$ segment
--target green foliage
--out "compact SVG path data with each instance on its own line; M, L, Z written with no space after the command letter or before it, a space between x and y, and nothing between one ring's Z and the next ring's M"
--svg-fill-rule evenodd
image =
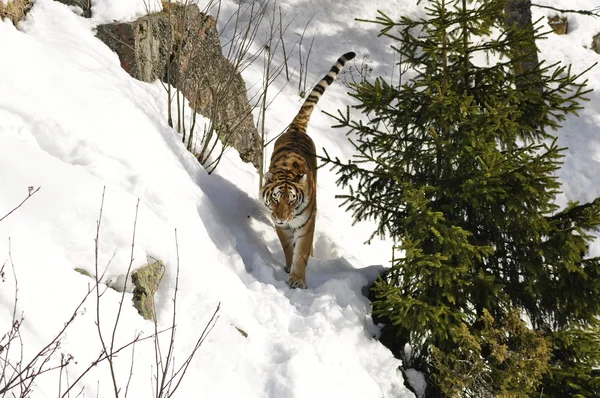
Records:
M374 235L391 235L403 256L394 259L392 268L372 286L373 312L386 324L381 339L401 356L406 343L411 345L415 363L431 375L430 396L457 394L456 386L446 382L450 376L465 380L460 389L462 396L483 396L461 360L479 366L494 357L497 364L486 370L487 390L513 397L530 395L544 375L542 393L549 397L597 388L599 377L591 370L600 364L600 351L591 343L598 340L597 317L600 313L600 259L586 257L592 231L600 227L600 200L559 210L554 201L561 188L555 175L564 154L551 133L569 113L577 114L586 93L585 83L566 66L534 64L532 70L524 70L522 60L530 58L522 41L541 37L538 32L503 26L504 1L431 0L427 19L393 21L381 13L373 23L381 25L381 35L393 39L406 71L398 85L379 78L356 85L353 93L363 117L356 120L349 111L334 116L338 127L349 129L358 154L348 164L326 156L324 160L338 170L338 183L350 189L350 194L340 196L357 221L372 219L378 224ZM505 351L505 362L495 354L488 339L493 338ZM530 323L531 331L516 320L515 310ZM529 368L518 364L530 355L536 364ZM547 340L552 343L552 357L545 356ZM489 335L492 322L502 334Z
M435 380L448 397L471 397L475 398L494 397L525 397L535 393L541 382L541 376L548 370L548 363L551 353L549 340L538 333L530 330L520 318L518 311L512 311L504 315L502 324L498 325L490 314L485 309L475 331L471 331L464 323L452 330L452 340L456 346L454 352L446 353L432 346L432 356L433 366L436 370Z
M545 377L543 384L552 388L545 388L539 396L543 398L564 397L581 398L600 397L600 370L598 366L598 358L600 358L600 331L597 324L587 330L574 327L566 330L553 333L553 355L550 363L551 371Z

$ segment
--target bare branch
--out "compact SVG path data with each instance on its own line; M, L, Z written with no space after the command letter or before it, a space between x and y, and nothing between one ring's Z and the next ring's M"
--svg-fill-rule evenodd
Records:
M29 187L29 189L28 196L19 204L7 213L2 217L0 218L0 222L1 222L15 211L18 209L28 200L36 193L40 190L41 187L36 188L38 189L33 189L33 187Z
M128 379L126 385L125 391L124 398L127 398L130 385L133 374L134 361L135 357L135 345L133 345L132 348L132 352L130 364L130 370Z
M93 360L90 364L80 375L68 389L62 394L61 398L65 398L69 393L71 389L73 389L90 370L102 362L108 359L103 350L101 351L95 360ZM113 351L112 356L116 357L118 353L127 348L136 344L155 337L157 334L152 334L148 336L144 337L140 337L142 333L138 333L134 339ZM171 328L167 328L158 332L158 334L164 333Z
M597 7L591 10L581 10L565 9L561 9L550 6L537 4L532 3L531 5L539 8L548 9L562 13L573 13L578 14L595 17L600 17L600 7Z
M0 376L0 395L6 394L18 386L21 391L19 397L25 397L30 392L31 386L36 378L41 375L56 370L62 370L73 360L72 356L67 354L58 366L47 366L49 362L60 348L60 343L66 331L76 318L93 289L88 289L88 291L72 313L69 319L51 341L46 344L28 363L23 362L23 342L20 333L20 329L24 319L23 314L18 321L16 315L16 310L18 299L18 283L14 263L12 257L12 251L9 239L9 260L13 268L13 272L15 280L15 295L13 311L13 318L11 329L0 341L7 337L7 341L2 344L5 356L1 359L2 363L2 372ZM20 360L15 364L11 363L8 356L11 343L18 339L20 346ZM9 376L6 369L12 369L13 374Z
M155 337L155 357L156 373L154 377L154 396L157 398L171 398L178 388L192 360L207 337L212 330L218 318L217 314L220 308L220 302L214 313L197 340L192 350L182 364L177 369L175 366L175 359L174 354L176 342L177 301L179 286L180 271L179 248L177 230L175 230L176 264L175 290L173 296L173 313L171 321L171 332L168 350L165 357L163 357L159 339ZM155 317L155 330L157 327L157 317Z

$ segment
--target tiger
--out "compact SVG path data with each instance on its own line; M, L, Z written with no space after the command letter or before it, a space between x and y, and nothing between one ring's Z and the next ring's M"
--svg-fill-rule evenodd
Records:
M316 196L317 174L317 162L315 144L306 132L310 117L317 103L327 87L332 84L347 61L352 60L355 56L355 52L348 52L340 57L321 81L313 88L288 128L275 142L268 171L264 176L264 183L260 189L259 195L270 214L285 255L285 270L289 275L287 283L292 288L307 289L306 269L309 256L313 254L313 243L317 205Z

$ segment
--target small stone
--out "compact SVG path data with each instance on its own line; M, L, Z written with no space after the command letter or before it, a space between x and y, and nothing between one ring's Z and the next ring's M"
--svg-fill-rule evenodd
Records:
M591 47L595 52L600 54L600 33L599 33L595 35L592 40L592 44Z
M243 330L242 329L235 326L234 326L237 331L245 338L249 337L248 336L248 333Z
M561 35L564 35L568 33L568 21L566 17L562 17L558 15L556 15L548 18L549 24L552 29L553 29L554 33Z

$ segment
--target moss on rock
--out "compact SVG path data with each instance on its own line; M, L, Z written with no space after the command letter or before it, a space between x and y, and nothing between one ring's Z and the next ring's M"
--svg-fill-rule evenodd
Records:
M134 271L131 276L134 285L133 296L133 304L143 318L149 320L155 320L154 315L154 296L158 288L164 274L164 264L159 260L155 260L147 265Z

